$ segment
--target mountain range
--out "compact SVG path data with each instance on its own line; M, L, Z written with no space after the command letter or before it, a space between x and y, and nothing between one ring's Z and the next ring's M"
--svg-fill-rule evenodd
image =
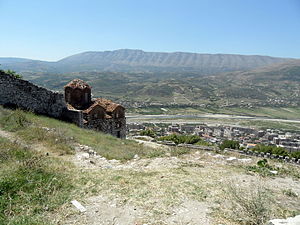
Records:
M273 64L285 62L291 60L286 58L279 58L267 56L251 55L216 54L204 54L180 52L169 53L155 52L146 52L139 50L121 49L121 50L97 52L85 52L67 57L55 62L51 62L16 58L0 58L0 63L4 69L13 69L19 72L52 72L56 73L77 72L97 71L126 72L194 72L203 75L207 75L232 71L243 71Z
M117 51L93 52L87 52L71 56L55 62L49 62L15 58L0 58L1 69L13 69L22 74L24 78L42 86L62 92L64 85L72 79L77 78L85 80L92 86L95 97L108 97L127 106L172 105L187 105L224 107L237 106L242 107L265 106L300 106L300 59L279 58L266 56L253 56L221 54L173 53L162 53L146 52L139 50L115 50Z

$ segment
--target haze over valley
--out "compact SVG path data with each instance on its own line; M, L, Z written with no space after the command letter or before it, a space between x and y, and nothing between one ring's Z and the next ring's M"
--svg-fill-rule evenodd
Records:
M188 105L210 107L229 107L235 106L239 107L272 106L299 106L300 102L299 94L300 76L300 59L280 58L256 55L204 54L177 52L173 53L147 52L140 50L123 49L114 51L94 52L87 52L67 57L56 62L49 62L26 59L12 58L0 58L1 68L14 70L23 75L27 79L39 85L58 91L62 91L64 85L71 79L80 78L91 83L96 97L103 97L112 98L125 104L130 107L135 106L148 106L157 104L164 105Z

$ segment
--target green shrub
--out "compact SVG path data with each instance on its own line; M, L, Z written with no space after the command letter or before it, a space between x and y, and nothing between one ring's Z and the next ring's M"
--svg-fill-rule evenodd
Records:
M16 72L12 70L8 70L3 72L5 72L5 73L18 79L22 79L22 75L16 73Z
M293 152L289 155L293 158L300 159L300 152Z
M147 129L142 131L141 130L140 135L144 136L148 136L154 138L156 137L156 133L151 129Z
M198 136L194 135L183 135L173 134L171 135L158 138L159 141L171 141L175 143L176 144L184 144L182 143L189 144L196 144L198 142L204 142L203 139Z
M267 153L279 155L284 156L288 156L288 153L284 148L280 147L272 146L261 145L257 145L251 150L255 151Z
M239 149L239 145L240 146L238 141L230 140L224 140L220 146L219 146L221 150L224 150L226 148L235 149Z
M228 201L227 209L224 209L228 215L229 218L234 221L238 224L251 225L262 225L266 223L270 218L272 214L272 207L273 201L271 193L261 184L254 184L242 186L243 185L236 185L232 182L227 184L224 190L225 194L225 197Z

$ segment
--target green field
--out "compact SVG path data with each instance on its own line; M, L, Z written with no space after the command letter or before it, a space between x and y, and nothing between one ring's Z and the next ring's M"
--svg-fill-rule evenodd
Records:
M152 106L154 107L138 108L129 108L127 111L130 113L154 115L164 114L169 115L174 115L178 114L185 115L193 115L210 113L217 114L238 115L258 117L263 117L281 119L300 119L300 107L280 107L274 108L268 107L246 108L213 108L191 107L187 106L183 107L173 106L175 107L161 106Z

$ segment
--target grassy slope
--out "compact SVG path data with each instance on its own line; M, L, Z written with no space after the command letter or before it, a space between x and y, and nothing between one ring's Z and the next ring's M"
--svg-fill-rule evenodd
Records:
M48 221L43 218L44 213L54 212L70 198L70 192L73 187L73 182L71 182L70 170L70 166L62 162L51 157L47 157L39 153L23 147L4 138L0 138L1 157L0 162L0 224L12 224L21 225L34 224L38 225L43 224L48 224Z
M227 186L223 181L240 178L242 182L258 178L251 173L247 175L249 169L243 165L224 164L218 159L202 153L183 157L183 162L173 168L173 157L167 157L162 159L149 159L148 163L158 163L158 169L140 171L127 169L117 170L104 169L88 170L74 166L68 159L72 158L74 142L92 146L102 155L123 160L130 159L135 153L145 158L165 155L165 152L158 152L154 149L142 147L134 142L126 140L120 140L107 135L88 130L81 129L73 125L45 117L19 111L11 112L0 108L0 128L11 132L31 147L26 148L20 144L13 143L5 139L0 139L2 161L0 161L0 224L16 224L20 225L39 224L64 224L69 214L81 217L70 208L69 201L74 198L88 205L88 198L95 196L106 196L112 199L118 199L119 204L129 204L146 211L140 222L151 224L165 224L160 221L172 214L174 209L185 201L191 199L213 205L215 209L212 209L213 224L239 224L228 210L218 206L218 202L224 202L230 194L225 190ZM254 198L248 201L270 207L267 212L276 217L289 216L295 214L299 202L297 197L287 197L287 194L295 196L294 191L281 186L266 191L272 195L272 201ZM273 179L283 179L287 176L299 181L299 171L289 165L283 165L277 177L263 178L267 172L261 174L260 170L254 171L267 183L272 183ZM250 221L256 218L255 209L251 210ZM163 166L164 161L171 161L170 168ZM276 205L279 201L287 203L282 206ZM228 200L234 202L239 201L232 198ZM190 152L187 151L177 152L178 154ZM243 194L250 193L248 188ZM177 150L172 148L172 152Z
M92 130L82 129L73 124L68 123L42 116L37 116L33 114L20 111L15 111L12 115L9 111L1 109L0 112L0 117L2 115L1 123L3 128L10 131L13 131L27 142L32 143L44 143L51 149L52 145L61 155L72 151L72 143L78 143L90 146L101 155L109 159L127 160L133 158L135 154L146 157L152 154L153 149L146 148L130 140L121 140L110 135L108 135L98 132ZM20 128L19 120L21 120L24 125ZM48 132L47 129L53 130L53 132Z

